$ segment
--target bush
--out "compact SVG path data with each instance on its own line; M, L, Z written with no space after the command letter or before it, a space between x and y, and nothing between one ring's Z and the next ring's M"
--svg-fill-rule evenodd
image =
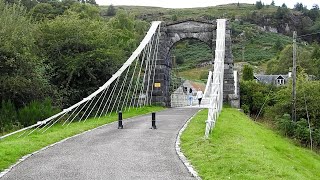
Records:
M14 105L11 101L2 101L0 111L0 133L4 133L4 132L12 130L14 126L17 122L17 116L16 109Z
M319 147L320 147L320 129L317 129L312 133L313 141L314 146Z
M280 118L278 118L276 119L277 123L278 129L287 136L292 137L294 136L295 132L295 123L293 123L291 119L289 114L285 114Z
M243 104L241 107L245 114L250 114L250 110L248 105L247 104Z
M240 103L241 107L246 113L250 113L250 115L257 115L259 112L261 108L264 103L268 104L272 103L270 97L266 96L271 90L272 86L259 83L258 83L253 80L249 81L240 81L240 98L241 96ZM264 111L263 110L259 116L263 116Z
M38 121L44 120L45 119L57 113L59 111L53 107L50 99L46 99L46 100L42 102L36 101L31 102L30 104L26 106L19 110L18 114L20 123L24 126L28 126L34 124Z
M300 120L296 122L296 125L294 130L294 134L295 138L299 139L301 143L306 144L310 143L310 138L308 124L306 119L301 118Z

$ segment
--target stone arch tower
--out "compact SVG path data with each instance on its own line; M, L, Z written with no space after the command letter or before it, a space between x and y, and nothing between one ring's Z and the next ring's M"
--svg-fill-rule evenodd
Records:
M170 52L175 43L185 39L196 39L201 41L205 43L209 46L212 51L213 57L215 52L216 30L216 21L208 21L188 20L183 21L179 21L171 23L164 23L161 25L160 32L161 34L158 48L156 72L154 82L155 82L153 91L152 96L152 102L161 104L166 106L170 106L170 96L169 92L170 82L170 74L172 65L171 56ZM235 93L234 81L233 66L233 61L231 47L231 33L229 23L227 20L226 39L226 45L224 73L224 100L228 102L228 95Z

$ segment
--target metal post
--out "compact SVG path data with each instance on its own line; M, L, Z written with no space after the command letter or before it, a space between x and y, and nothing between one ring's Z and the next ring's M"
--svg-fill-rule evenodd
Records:
M118 113L118 129L123 129L122 118L122 113L120 110Z
M156 114L154 111L152 114L152 129L157 129L156 126Z
M293 33L293 60L292 77L292 121L296 122L296 42L297 34L295 30Z

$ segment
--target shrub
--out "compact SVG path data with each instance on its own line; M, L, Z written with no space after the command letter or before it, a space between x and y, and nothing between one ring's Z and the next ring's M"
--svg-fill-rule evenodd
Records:
M301 143L305 144L310 143L310 139L309 132L308 124L306 119L301 118L300 120L296 122L296 125L294 130L294 134L295 138L299 139Z
M38 121L44 120L45 119L53 115L59 111L53 107L50 99L47 99L42 102L36 101L32 101L31 103L19 110L18 114L20 123L24 126L28 126L34 124Z
M280 118L278 118L276 119L277 123L278 129L286 135L286 136L293 137L295 133L295 123L293 122L292 121L289 114L285 114Z
M14 105L11 101L2 101L0 111L0 132L3 133L7 131L9 131L13 129L14 125L15 122L16 124L17 119L17 115L15 106Z

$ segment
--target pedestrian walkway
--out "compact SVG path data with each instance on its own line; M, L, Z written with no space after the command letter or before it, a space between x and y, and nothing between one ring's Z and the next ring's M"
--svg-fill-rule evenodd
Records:
M161 179L180 180L194 179L180 160L175 150L175 143L178 132L187 120L199 110L195 108L172 108L156 113L156 130L150 129L151 125L151 114L123 121L124 129L117 129L117 123L111 124L75 137L54 146L38 153L30 157L15 167L1 179L21 179L26 180L30 179L35 180L51 179L55 180L62 179L110 179L114 180L121 179L127 180L138 179Z

